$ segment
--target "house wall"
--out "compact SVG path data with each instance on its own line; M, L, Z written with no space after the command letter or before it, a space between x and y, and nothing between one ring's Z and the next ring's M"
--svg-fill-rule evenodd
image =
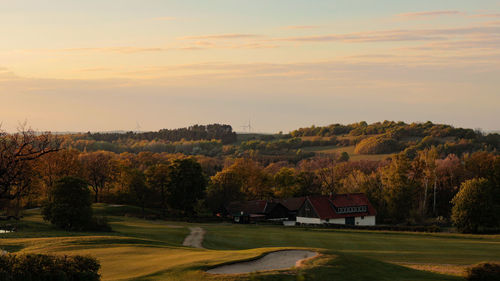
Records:
M335 224L345 224L345 218L339 218L337 219L330 219L329 218L328 223Z
M326 221L319 218L301 217L298 216L297 219L297 223L312 224L321 224L326 223Z
M372 226L376 224L375 216L364 216L364 219L361 218L363 217L355 217L355 225L368 226Z
M315 213L314 209L311 204L309 200L306 200L297 213L297 217L315 218L319 218L317 214Z
M288 218L288 209L281 204L277 204L271 211L270 213L266 215L266 218L269 219L284 219Z
M320 218L298 217L297 218L297 223L310 224L322 224L326 223L335 224L345 224L345 218L332 219L326 220L321 220ZM355 217L355 225L366 226L371 226L376 225L376 223L375 216L365 216L364 218L360 217Z

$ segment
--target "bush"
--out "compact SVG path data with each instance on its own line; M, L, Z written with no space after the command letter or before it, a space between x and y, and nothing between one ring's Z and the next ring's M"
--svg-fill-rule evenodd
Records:
M95 258L80 256L59 256L35 254L16 255L12 254L0 256L0 280L17 281L96 281L100 280L100 276L98 272L100 268L100 264Z
M466 280L471 281L485 281L500 280L500 264L496 263L481 263L467 269Z
M96 217L92 217L91 221L89 223L85 228L85 230L91 231L102 232L111 232L112 230L111 226L109 225L108 220L106 217L100 216L94 216Z
M500 216L498 213L500 207L497 201L498 196L498 192L493 184L485 178L476 178L462 183L460 190L453 199L452 218L454 224L460 232L475 233L481 232L485 229L490 228L496 228L500 226Z
M48 203L43 207L42 212L44 219L61 228L68 230L82 230L92 223L91 195L86 182L82 179L71 177L64 177L57 181L53 187L49 190Z
M385 136L375 136L368 138L364 139L357 144L355 148L355 153L360 154L382 154L391 153L399 150L399 145L397 141L389 137Z

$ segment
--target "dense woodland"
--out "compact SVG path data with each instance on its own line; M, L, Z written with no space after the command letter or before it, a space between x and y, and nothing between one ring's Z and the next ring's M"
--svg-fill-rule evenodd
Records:
M500 225L499 204L490 198L500 198L500 157L499 153L500 135L426 122L409 124L386 121L381 123L368 124L364 122L348 125L302 128L286 134L236 134L229 125L197 125L187 128L149 132L67 134L63 135L39 134L29 130L22 130L15 134L2 133L0 137L0 202L4 211L41 206L47 201L50 191L58 180L67 177L83 179L91 192L94 202L135 205L143 209L156 209L160 217L172 217L217 214L229 201L280 198L321 194L365 192L378 212L377 222L385 224L427 224L456 225L469 232L497 229ZM355 153L362 155L385 154L380 160L351 160L348 153L319 153L307 149L326 146L355 146ZM479 202L483 205L473 205L473 216L481 215L487 218L479 224L467 225L469 218L461 221L457 214L467 218L471 214L452 211L464 201Z

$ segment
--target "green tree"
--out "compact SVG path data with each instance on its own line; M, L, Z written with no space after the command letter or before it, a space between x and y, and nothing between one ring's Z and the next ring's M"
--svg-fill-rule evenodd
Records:
M169 205L173 208L182 211L186 214L190 215L194 213L194 207L198 200L203 198L205 194L206 180L200 164L193 159L189 158L185 159L175 160L168 166L168 173L169 182L168 189L169 194L168 201Z
M238 174L231 170L224 170L219 172L214 176L210 178L210 183L207 189L207 204L210 210L215 213L223 211L225 205L229 203L229 202L243 200L245 197L241 189L242 185L242 181Z
M131 203L135 204L140 206L142 211L142 217L146 216L145 215L145 207L146 203L150 197L151 192L146 183L146 178L143 172L137 169L132 169L127 171L126 180L126 184L128 188Z
M481 229L487 227L496 227L500 226L500 217L499 213L500 209L500 204L497 202L500 195L497 188L489 180L482 178L476 178L462 183L460 190L452 200L453 205L452 212L452 220L454 224L460 231L476 233Z
M91 223L92 215L90 191L86 182L80 178L70 177L65 177L60 179L50 188L48 196L48 201L42 210L42 212L44 219L61 228L68 230L81 230L85 228Z
M164 164L160 164L149 167L146 171L146 178L147 184L151 187L153 191L159 195L160 204L162 211L163 218L166 216L167 200L167 194L168 189L169 181L168 173L169 169L168 165Z
M382 183L384 186L384 196L387 203L387 208L389 217L396 222L401 222L407 220L415 202L414 197L416 186L415 182L411 177L411 163L404 153L402 153L395 156L390 165L386 167L382 170Z
M287 198L296 196L299 192L298 179L295 170L287 167L283 167L274 175L274 179L275 189L274 193L275 197L282 198Z

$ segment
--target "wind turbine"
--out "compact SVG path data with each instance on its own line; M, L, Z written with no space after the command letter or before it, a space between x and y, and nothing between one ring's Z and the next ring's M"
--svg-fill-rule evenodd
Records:
M248 133L250 133L252 129L251 123L249 118L248 123L248 125L246 125L240 126L244 129L248 129Z

